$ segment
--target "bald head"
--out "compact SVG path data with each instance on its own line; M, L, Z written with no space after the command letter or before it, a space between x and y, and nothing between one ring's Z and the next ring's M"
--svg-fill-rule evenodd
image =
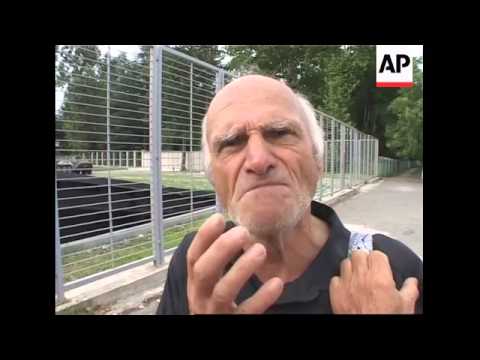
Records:
M279 102L289 103L298 108L299 104L294 92L286 85L280 81L266 76L258 75L246 75L235 80L226 86L215 96L210 105L207 112L207 118L212 118L221 112L227 109L234 104L253 104L256 102L274 99Z

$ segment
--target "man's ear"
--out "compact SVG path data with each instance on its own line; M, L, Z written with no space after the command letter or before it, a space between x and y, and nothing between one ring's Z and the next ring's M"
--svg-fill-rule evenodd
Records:
M206 171L206 176L211 185L215 188L215 184L212 174L211 168L211 164L210 164Z
M318 156L318 154L314 154L315 161L317 168L317 169L319 172L319 177L322 177L323 175L324 166L323 165L323 159Z

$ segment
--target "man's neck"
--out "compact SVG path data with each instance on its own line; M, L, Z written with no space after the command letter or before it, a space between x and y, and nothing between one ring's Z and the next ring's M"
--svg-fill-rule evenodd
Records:
M327 223L310 214L309 210L306 215L295 228L278 233L274 236L266 237L254 237L254 241L262 243L267 248L267 258L264 264L256 273L257 277L264 282L273 277L278 276L285 282L291 282L302 275L324 246L329 236L330 231Z

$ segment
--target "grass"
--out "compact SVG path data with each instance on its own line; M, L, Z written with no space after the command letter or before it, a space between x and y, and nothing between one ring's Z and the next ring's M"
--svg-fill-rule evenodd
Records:
M186 189L200 190L213 191L213 188L204 174L184 172L164 172L162 175L162 184L166 187L174 187ZM110 173L111 178L114 179L150 184L151 178L149 170L112 170ZM331 175L327 173L322 180L323 194L329 194L331 191ZM341 180L340 174L334 174L334 192L340 190ZM94 170L93 175L100 177L108 177L108 171L100 171ZM349 173L345 173L345 186L348 186L350 177Z
M162 172L162 184L166 187L176 187L197 190L214 190L205 175L197 173L181 172ZM149 184L151 183L151 175L149 170L126 170L121 169L110 171L110 177L114 179ZM109 177L109 171L99 170L94 170L92 175L99 177Z
M153 255L153 248L151 232L117 242L112 245L109 244L69 254L66 254L62 257L64 269L64 281L68 282L123 265L138 260L148 257ZM164 234L164 246L165 250L173 248L177 246L187 234L198 229L208 216L205 216L190 223L173 227L166 230Z

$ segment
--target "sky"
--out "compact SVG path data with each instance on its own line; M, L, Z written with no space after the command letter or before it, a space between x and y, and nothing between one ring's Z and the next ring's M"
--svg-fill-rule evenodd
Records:
M111 52L112 56L117 56L122 51L126 53L127 57L131 60L135 59L140 49L138 45L110 45ZM423 45L402 45L404 47L408 47L410 54L414 57L419 57L423 56ZM63 100L64 91L57 89L56 94L56 102L55 106L56 112L61 107ZM108 50L108 45L98 45L99 48L103 56ZM231 56L226 56L224 60L222 61L222 65L226 65L231 60ZM419 67L423 72L423 63ZM222 48L226 45L218 45Z

